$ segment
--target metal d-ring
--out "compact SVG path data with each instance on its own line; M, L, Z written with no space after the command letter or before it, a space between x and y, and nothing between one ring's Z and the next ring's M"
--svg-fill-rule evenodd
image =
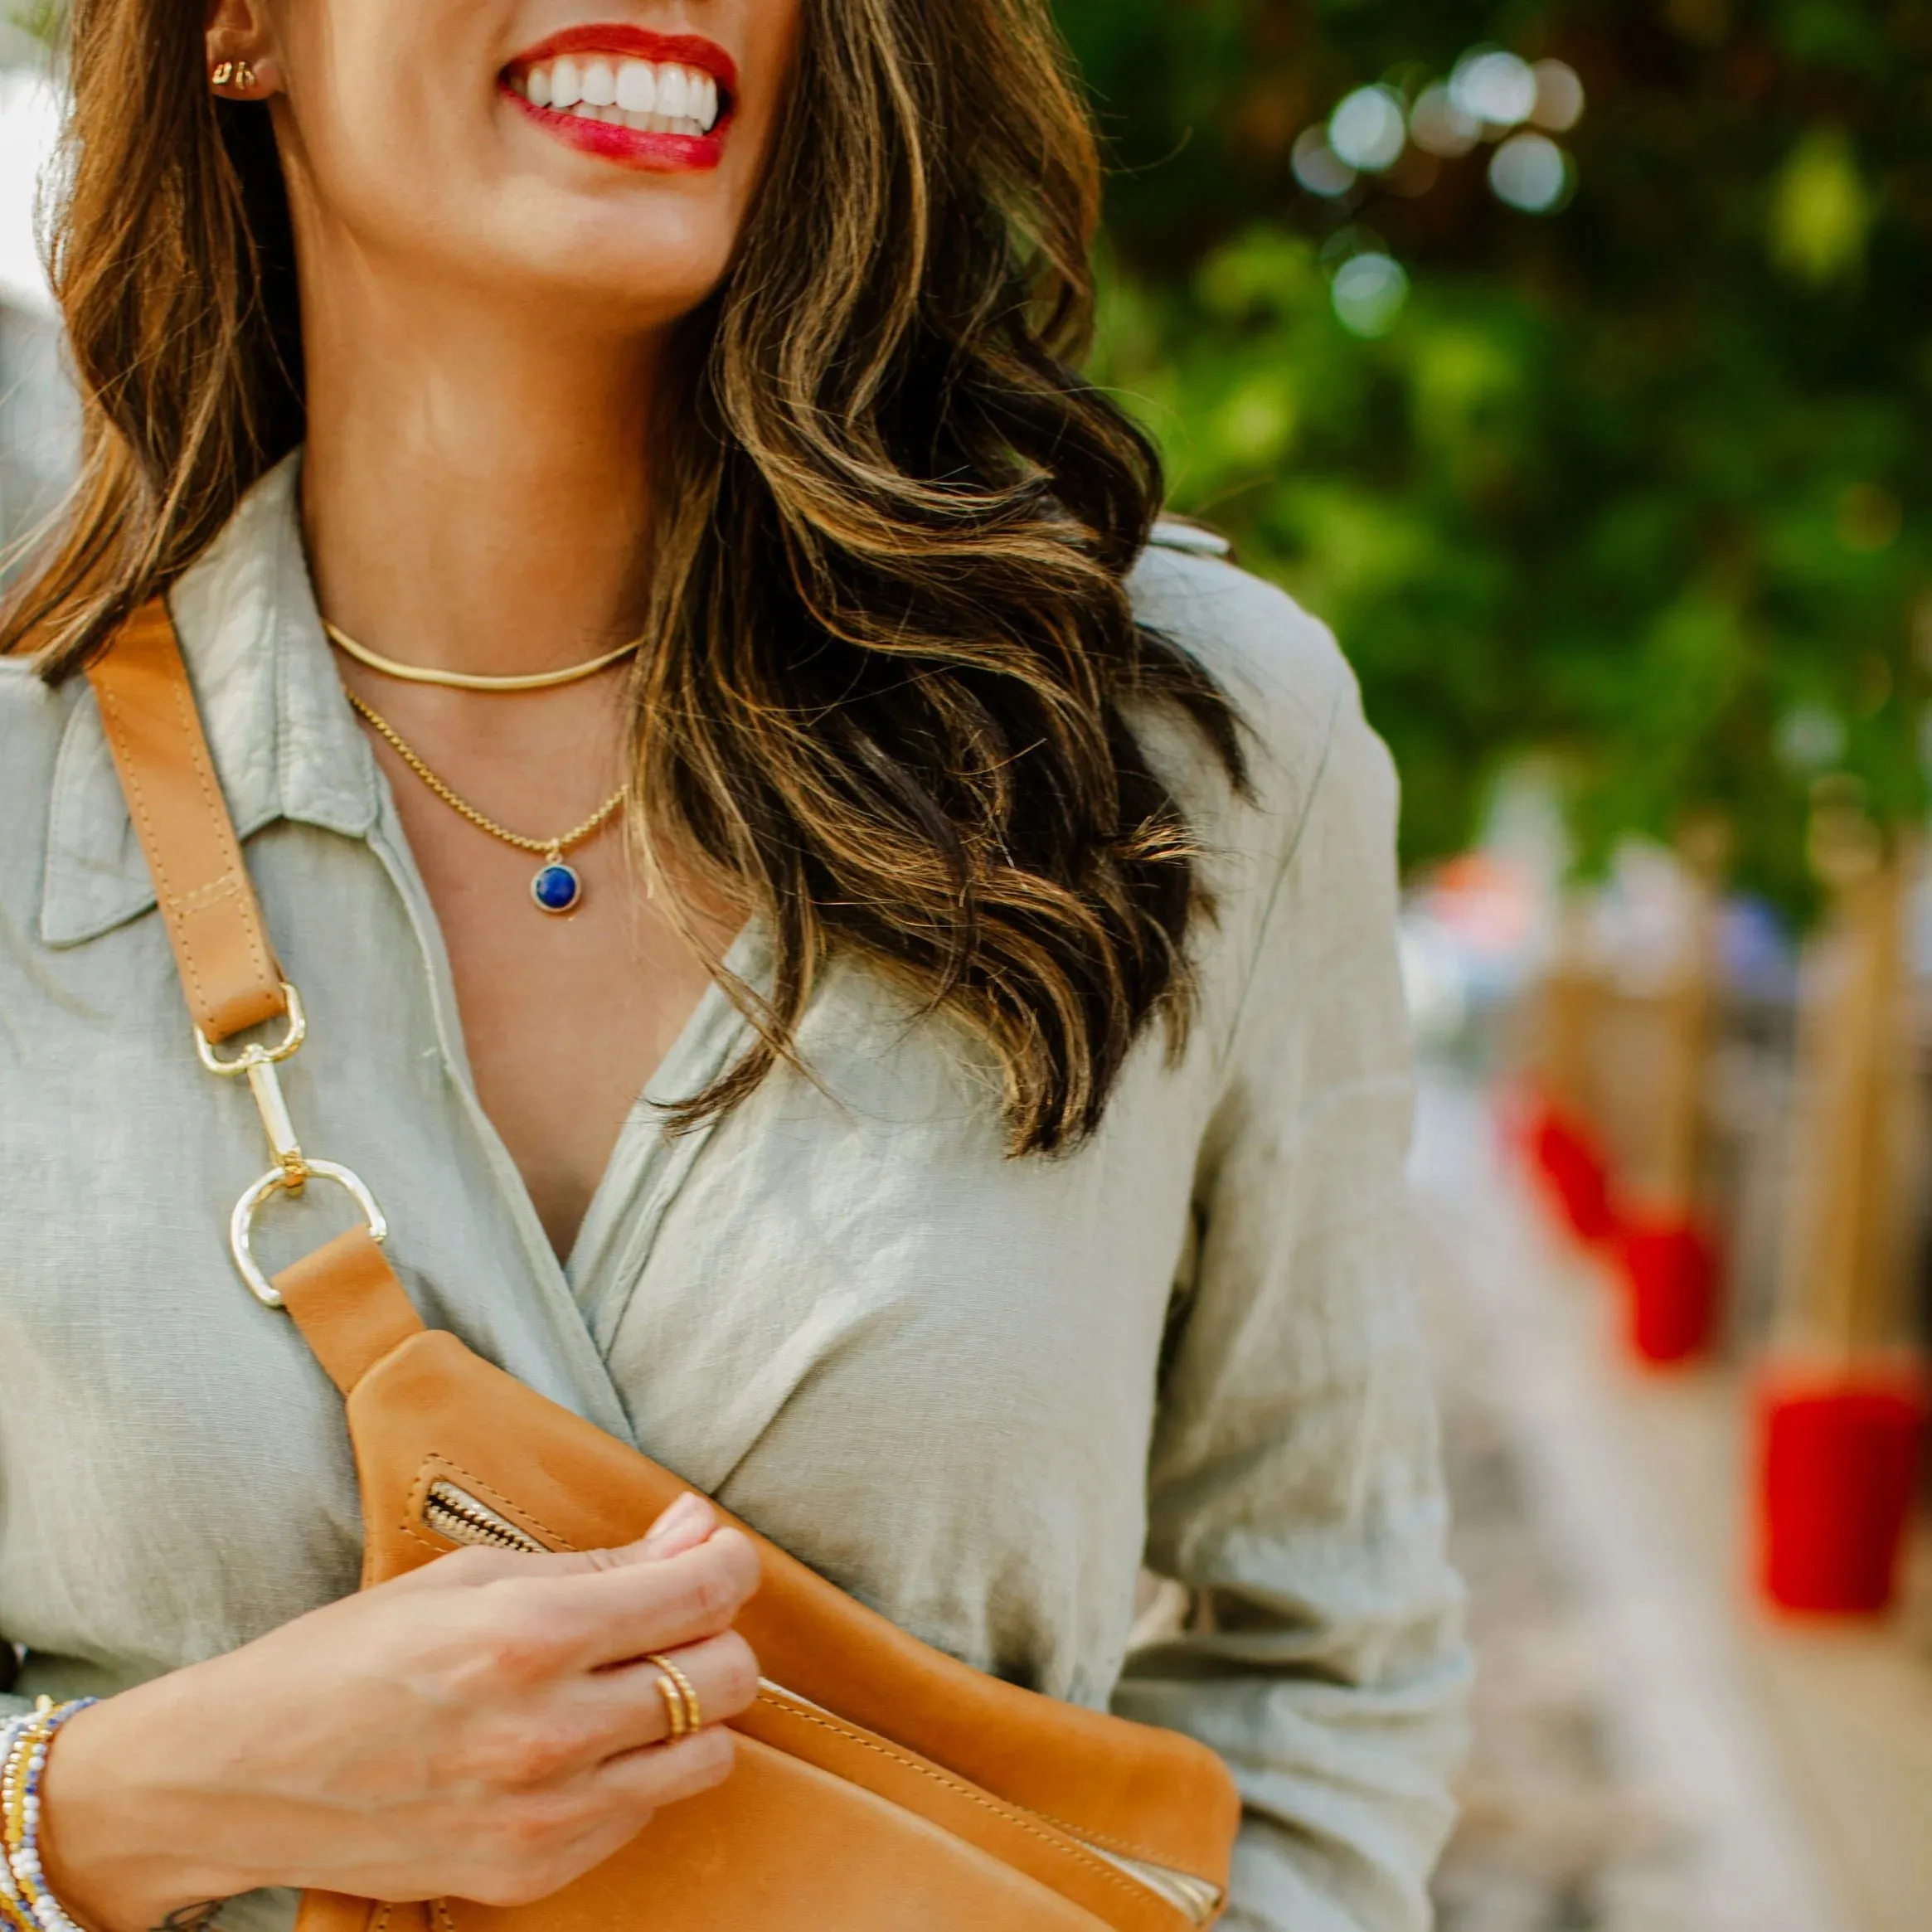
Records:
M307 1020L300 997L294 985L284 980L280 985L286 1001L286 1030L282 1039L270 1046L252 1043L231 1059L222 1059L198 1026L193 1029L198 1056L207 1070L227 1078L247 1075L252 1068L286 1060L301 1047L307 1035Z
M250 1291L268 1308L284 1308L284 1299L262 1271L251 1253L252 1226L256 1212L273 1193L299 1191L304 1179L318 1177L334 1182L349 1194L362 1214L371 1238L379 1245L386 1240L388 1230L386 1219L365 1183L349 1169L323 1159L305 1159L299 1179L280 1165L261 1176L240 1198L231 1215L230 1233L231 1254L238 1270Z

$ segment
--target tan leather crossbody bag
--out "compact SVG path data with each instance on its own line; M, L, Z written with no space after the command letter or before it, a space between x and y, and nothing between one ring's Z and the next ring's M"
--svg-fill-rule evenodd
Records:
M717 1789L665 1810L621 1854L541 1905L498 1910L453 1898L404 1906L310 1892L299 1932L1192 1932L1220 1915L1240 1806L1228 1772L1215 1754L1183 1735L1067 1705L987 1676L918 1641L753 1532L762 1585L739 1620L765 1672L755 1704L736 1720L737 1768ZM291 1316L345 1398L365 1517L364 1588L415 1569L465 1543L531 1551L603 1548L633 1541L686 1486L674 1475L423 1323L382 1252L386 1226L367 1189L349 1170L303 1153L279 1091L274 1066L301 1046L306 1024L269 944L210 757L170 619L158 600L138 613L88 674L181 973L202 1062L254 1090L276 1163L240 1197L230 1230L236 1264L258 1299ZM346 1188L365 1222L269 1280L253 1260L250 1231L264 1203L319 1180ZM224 1042L274 1022L281 1038L223 1054Z

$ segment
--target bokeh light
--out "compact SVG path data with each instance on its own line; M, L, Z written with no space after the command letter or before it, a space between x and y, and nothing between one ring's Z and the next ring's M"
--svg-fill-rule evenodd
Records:
M1327 131L1320 126L1307 129L1295 143L1291 153L1291 166L1297 181L1308 192L1332 199L1346 194L1357 181L1357 171L1336 154L1329 144Z
M1571 186L1570 167L1564 151L1544 134L1522 132L1502 143L1491 159L1488 177L1493 191L1506 203L1524 212L1543 214L1553 211L1566 200Z
M1410 133L1415 145L1430 153L1452 159L1467 154L1478 144L1483 129L1481 120L1459 106L1447 85L1438 81L1425 89L1416 100L1410 115Z
M1332 304L1339 320L1351 333L1366 338L1380 337L1391 328L1408 298L1409 278L1399 263L1386 253L1369 250L1352 256L1338 267L1332 284Z
M1808 704L1794 707L1780 719L1776 733L1779 752L1789 765L1801 773L1815 773L1835 765L1844 755L1847 733L1843 721L1835 712L1822 706Z
M1361 172L1378 172L1391 167L1400 156L1406 143L1406 120L1403 100L1391 89L1380 85L1360 88L1345 97L1336 108L1328 125L1328 145L1342 162Z
M1532 70L1536 85L1536 99L1531 118L1537 126L1554 133L1568 132L1581 120L1585 108L1585 94L1580 75L1565 62L1552 59L1538 61Z
M1471 49L1457 64L1449 83L1451 97L1464 113L1493 127L1510 129L1528 119L1537 106L1538 85L1536 72L1520 56L1498 48Z

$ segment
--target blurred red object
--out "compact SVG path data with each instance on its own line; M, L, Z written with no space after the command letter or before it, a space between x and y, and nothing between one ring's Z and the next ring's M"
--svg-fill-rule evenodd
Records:
M1901 1547L1916 1494L1932 1395L1923 1370L1911 1366L1836 1371L1773 1366L1759 1389L1759 1427L1761 1583L1769 1601L1783 1610L1838 1614L1875 1614L1887 1609L1894 1599Z
M1478 851L1460 855L1438 866L1417 897L1421 910L1432 920L1454 933L1477 954L1488 959L1507 959L1518 956L1533 935L1537 914L1537 886L1527 869L1493 853Z
M1627 1334L1633 1353L1644 1364L1660 1366L1678 1364L1706 1353L1714 1339L1720 1304L1720 1267L1715 1244L1690 1220L1626 1219L1619 1235L1620 1258L1629 1294Z
M1549 1186L1567 1226L1579 1240L1592 1245L1609 1240L1616 1231L1617 1219L1610 1198L1608 1163L1589 1129L1552 1103L1533 1102L1525 1138L1533 1163Z

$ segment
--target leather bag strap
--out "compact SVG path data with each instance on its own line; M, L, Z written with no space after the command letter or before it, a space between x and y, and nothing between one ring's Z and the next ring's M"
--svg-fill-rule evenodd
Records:
M351 1229L275 1276L274 1285L313 1352L346 1397L380 1360L425 1327L382 1251L363 1227Z
M165 604L157 598L142 609L87 671L138 839L148 862L194 1022L211 1045L289 1012L289 1002L212 763L183 658ZM337 1237L276 1276L274 1286L323 1366L345 1394L390 1350L425 1328L396 1274L365 1228Z
M165 604L157 598L142 608L87 671L137 836L148 863L194 1022L211 1045L288 1012L288 1001L203 733L187 670Z

